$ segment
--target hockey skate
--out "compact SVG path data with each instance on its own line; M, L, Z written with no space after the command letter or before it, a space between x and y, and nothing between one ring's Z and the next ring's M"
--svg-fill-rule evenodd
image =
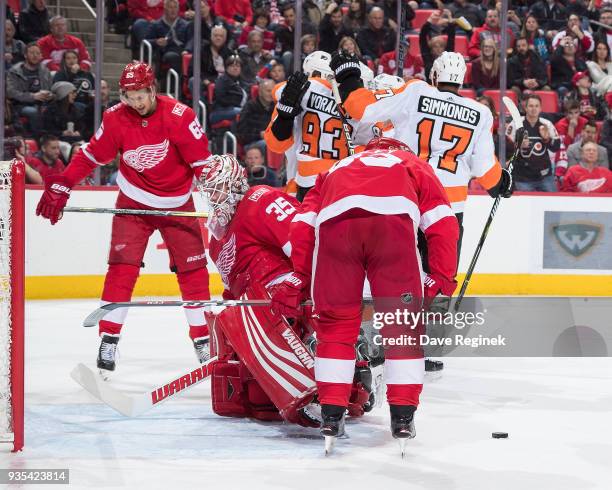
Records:
M321 428L321 433L325 439L325 452L326 456L330 454L334 448L335 442L338 437L342 437L345 433L345 414L347 408L335 405L322 405L321 408L322 421Z
M206 362L210 359L210 339L208 335L204 337L200 337L193 340L194 349L199 362L202 364Z
M444 363L441 361L434 360L430 359L425 359L425 371L428 372L435 372L440 371L444 369Z
M117 347L120 337L119 335L102 334L102 338L97 359L97 366L102 377L106 381L110 378L110 373L114 371L116 366L117 351Z
M393 438L398 439L400 447L402 458L404 457L406 444L408 440L414 438L416 434L414 423L414 413L416 410L416 406L410 406L390 405L391 419L391 430Z

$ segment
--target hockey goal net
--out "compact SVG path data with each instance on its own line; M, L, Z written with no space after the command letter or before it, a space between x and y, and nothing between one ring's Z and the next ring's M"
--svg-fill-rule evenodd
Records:
M21 161L0 161L0 442L13 443L13 452L22 449L24 437L24 233L25 168Z

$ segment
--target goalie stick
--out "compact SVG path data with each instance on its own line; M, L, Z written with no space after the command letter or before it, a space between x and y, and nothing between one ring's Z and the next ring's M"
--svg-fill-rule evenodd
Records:
M499 194L495 199L473 256L467 271L459 293L454 306L454 310L458 311L470 281L478 259L487 236L494 217L497 211L501 198ZM510 114L516 130L516 147L514 153L508 162L507 169L511 176L512 175L514 163L519 154L525 132L523 126L523 121L515 104L509 97L504 96L503 101Z
M181 217L204 218L208 218L208 213L193 211L175 211L130 209L103 208L89 207L64 207L63 212L86 213L117 214L141 215L164 216Z
M80 363L71 371L71 377L89 393L121 414L128 417L136 417L167 400L185 392L209 377L212 373L212 368L218 357L214 357L204 363L176 377L171 380L141 394L133 396L128 395L112 387L110 383L103 381L100 376L84 364Z

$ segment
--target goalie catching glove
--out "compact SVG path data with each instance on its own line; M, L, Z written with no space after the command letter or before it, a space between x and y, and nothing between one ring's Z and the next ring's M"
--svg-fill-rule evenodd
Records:
M283 91L279 101L276 107L279 117L286 119L291 119L298 115L301 111L301 100L304 94L310 86L310 82L307 75L301 72L296 72L289 77Z
M307 285L307 279L304 275L294 272L292 272L283 277L281 281L277 284L272 286L271 308L273 312L290 318L294 318L300 315L301 311L301 304Z
M50 220L52 226L60 220L70 195L72 185L68 178L60 174L47 177L45 184L45 190L36 208L36 215Z

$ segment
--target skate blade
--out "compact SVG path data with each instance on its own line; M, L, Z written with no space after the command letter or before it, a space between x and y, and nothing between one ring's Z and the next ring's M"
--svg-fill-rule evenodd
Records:
M402 460L405 456L406 448L408 440L408 438L399 438L398 441L400 448Z
M325 440L325 455L328 456L332 453L337 437L335 436L324 436Z

